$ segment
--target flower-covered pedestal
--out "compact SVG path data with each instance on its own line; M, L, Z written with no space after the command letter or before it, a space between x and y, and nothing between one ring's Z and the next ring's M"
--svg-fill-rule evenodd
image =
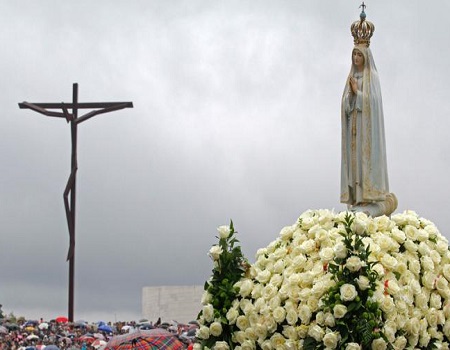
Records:
M388 217L384 216L373 218L363 213L333 212L326 210L304 212L294 225L283 228L278 238L265 248L258 250L255 263L250 266L242 255L233 227L221 227L219 231L219 244L211 249L210 255L214 263L213 276L205 285L202 310L199 315L198 348L221 349L412 349L448 349L450 336L450 253L447 239L441 235L434 224L410 211Z

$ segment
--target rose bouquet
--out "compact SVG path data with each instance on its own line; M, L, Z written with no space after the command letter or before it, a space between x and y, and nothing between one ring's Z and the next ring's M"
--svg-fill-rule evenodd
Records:
M450 254L447 239L441 235L433 223L410 211L388 217L371 218L363 213L336 213L326 210L304 212L295 224L282 229L278 238L265 248L258 250L255 263L234 285L237 291L235 298L220 310L222 321L232 333L226 338L215 338L216 342L205 343L212 335L199 332L198 338L209 348L264 349L347 349L448 349L450 336ZM204 328L210 322L201 317L200 322Z

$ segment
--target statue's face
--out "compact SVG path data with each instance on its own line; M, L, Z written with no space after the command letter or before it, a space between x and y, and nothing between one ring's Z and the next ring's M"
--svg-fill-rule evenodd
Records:
M362 53L358 50L354 49L352 54L353 64L358 68L363 68L364 64L364 57Z

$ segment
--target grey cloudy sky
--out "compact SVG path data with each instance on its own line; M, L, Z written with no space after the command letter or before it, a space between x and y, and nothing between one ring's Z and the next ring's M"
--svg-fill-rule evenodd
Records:
M359 17L359 0L265 0L109 1L6 0L0 2L0 69L3 87L0 96L0 231L0 301L5 311L32 318L50 318L67 313L68 234L62 198L70 167L70 127L62 120L19 109L17 102L71 102L73 82L79 83L79 101L133 101L135 107L96 117L79 126L75 319L138 319L141 315L141 288L145 286L202 284L209 277L212 265L206 254L215 241L216 227L234 220L245 255L252 260L256 250L274 240L282 227L293 223L304 210L323 208L345 210L339 202L340 159L340 100L349 68L353 43L348 26ZM371 46L381 79L384 106L390 186L399 199L399 211L411 209L436 223L441 232L450 238L450 192L448 176L450 166L449 33L447 24L450 4L447 0L435 0L432 6L421 0L367 0L367 18L377 26Z

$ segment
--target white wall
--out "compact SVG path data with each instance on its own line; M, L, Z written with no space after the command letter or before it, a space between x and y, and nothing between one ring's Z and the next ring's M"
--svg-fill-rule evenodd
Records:
M186 323L197 318L197 316L201 309L201 299L203 292L203 286L196 285L194 286L169 286L147 287L143 287L142 292L142 316L154 323L160 316L163 323L174 320L181 323Z

